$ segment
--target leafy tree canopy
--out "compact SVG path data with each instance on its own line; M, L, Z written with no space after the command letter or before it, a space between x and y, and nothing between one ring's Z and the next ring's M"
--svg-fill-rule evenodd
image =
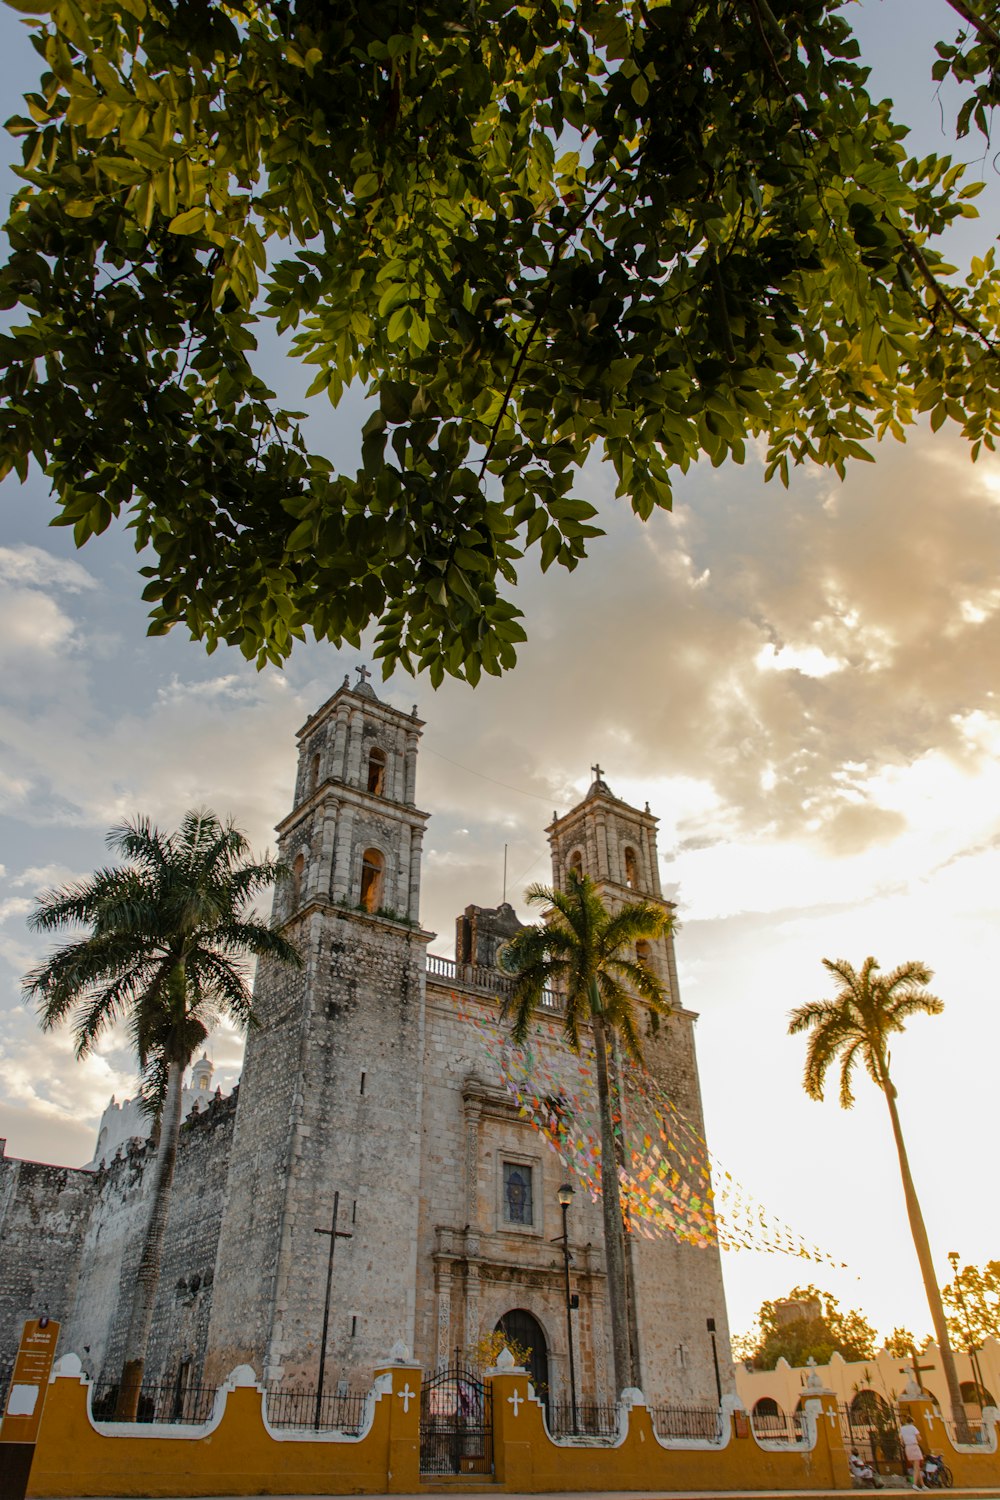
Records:
M842 471L875 437L902 435L920 412L959 425L977 451L997 438L1000 277L990 251L959 283L933 243L977 193L947 156L912 160L888 104L870 100L844 0L476 0L8 0L39 19L33 36L45 70L11 129L24 139L23 186L11 206L0 303L22 315L0 344L5 410L0 423L0 473L44 467L63 523L81 544L123 514L144 557L153 634L182 623L211 650L223 639L259 662L280 662L304 633L351 644L375 620L382 665L476 679L511 667L523 631L510 593L524 555L574 569L597 532L593 508L572 492L580 466L596 448L614 468L618 492L642 518L671 503L672 479L699 458L743 460L748 440L763 439L769 476L808 460ZM284 332L334 404L355 380L374 398L357 472L341 472L306 444L297 415L279 407L252 363L262 323ZM959 130L988 125L1000 48L992 0L947 0L966 20L934 66L965 86Z
M971 1265L963 1267L951 1282L942 1289L943 1302L949 1311L948 1329L957 1347L966 1348L970 1340L979 1345L989 1336L1000 1339L1000 1260L991 1260L981 1268Z
M903 1327L895 1327L886 1339L884 1345L887 1352L895 1358L904 1359L909 1359L914 1351L925 1346L926 1340L919 1342L909 1330Z
M871 1359L875 1354L876 1332L860 1311L841 1312L836 1298L809 1285L794 1288L786 1298L762 1303L757 1319L757 1327L739 1342L740 1356L750 1361L758 1369L773 1369L782 1356L794 1367L805 1365L811 1356L819 1364L826 1364L836 1350L846 1361Z

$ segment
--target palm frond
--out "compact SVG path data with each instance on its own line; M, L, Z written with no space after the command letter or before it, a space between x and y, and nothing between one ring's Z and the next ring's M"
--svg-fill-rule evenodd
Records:
M241 1025L253 1024L247 961L258 956L298 966L303 962L296 948L277 930L254 917L249 901L282 870L275 861L247 862L249 843L231 820L224 823L202 808L186 814L178 831L164 835L146 816L129 820L109 830L107 844L130 863L97 871L92 878L44 894L30 922L35 929L50 932L71 924L89 928L89 936L61 947L23 979L24 993L36 1003L42 1028L70 1021L80 1056L85 1054L110 1027L125 1021L153 1097L159 1088L158 1062L187 1062L223 1012Z

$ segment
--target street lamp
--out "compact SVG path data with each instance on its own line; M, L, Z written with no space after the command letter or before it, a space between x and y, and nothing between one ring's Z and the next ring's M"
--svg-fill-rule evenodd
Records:
M982 1411L985 1392L978 1360L978 1352L972 1336L968 1311L965 1301L958 1272L959 1253L951 1250L947 1257L951 1265L954 1278L954 1286L965 1324L968 1350L976 1384L977 1403Z
M568 1210L574 1196L574 1189L571 1183L564 1183L558 1188L557 1195L562 1211L562 1234L561 1239L564 1261L566 1317L571 1399L572 1430L575 1436L578 1431L578 1419L573 1334L571 1313L572 1303L570 1280L570 1263L571 1257L568 1238Z

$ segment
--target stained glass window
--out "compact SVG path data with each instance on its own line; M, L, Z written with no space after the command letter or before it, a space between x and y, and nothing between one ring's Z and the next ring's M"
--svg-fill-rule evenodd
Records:
M504 1222L519 1225L533 1225L532 1185L532 1168L519 1163L503 1162L503 1214Z

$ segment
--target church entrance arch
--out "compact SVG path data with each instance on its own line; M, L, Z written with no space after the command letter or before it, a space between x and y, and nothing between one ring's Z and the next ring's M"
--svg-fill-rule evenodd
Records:
M522 1350L528 1351L524 1362L536 1394L547 1408L549 1400L549 1378L547 1344L545 1334L538 1320L525 1309L514 1309L505 1313L496 1324L496 1331L503 1334L510 1342Z

